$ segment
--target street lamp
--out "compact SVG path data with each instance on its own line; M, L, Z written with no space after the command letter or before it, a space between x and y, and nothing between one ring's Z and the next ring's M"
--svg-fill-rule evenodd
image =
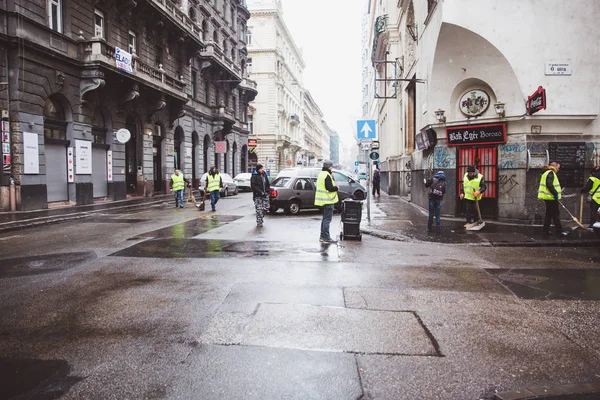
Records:
M439 109L435 112L436 119L437 119L439 123L444 123L446 122L446 118L444 114L445 114L445 110Z

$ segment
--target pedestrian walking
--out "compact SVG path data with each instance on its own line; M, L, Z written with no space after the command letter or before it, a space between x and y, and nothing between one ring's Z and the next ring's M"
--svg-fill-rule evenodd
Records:
M253 198L255 207L257 227L262 227L264 220L264 214L269 208L270 183L268 177L261 164L257 164L251 176L251 189L253 193Z
M460 199L466 201L466 220L467 224L474 223L478 217L475 208L475 201L481 200L485 191L488 189L484 179L484 176L478 172L475 166L468 166L467 171L464 176L460 195Z
M209 172L206 180L205 193L209 193L211 202L211 207L212 211L216 211L216 205L220 197L220 190L223 186L222 179L218 171L216 166L212 166Z
M562 197L562 189L557 174L560 168L560 164L556 162L551 162L550 164L544 167L545 172L541 176L538 192L538 199L544 200L546 208L543 230L543 235L551 235L551 221L554 221L555 232L559 235L567 236L568 232L563 230L560 218L559 202Z
M590 202L590 223L589 228L592 228L594 223L597 222L597 212L600 205L600 167L595 167L592 171L590 176L584 187L581 191L582 195L586 193L590 194L589 204Z
M425 187L429 188L428 192L429 204L429 212L427 230L430 231L432 230L433 221L435 216L436 230L438 233L441 229L441 210L443 203L443 197L446 191L447 178L444 171L438 171L433 177L425 181Z
M330 235L330 224L333 217L333 213L335 204L338 203L338 189L331 173L333 168L333 163L330 161L324 161L322 169L317 178L317 185L314 203L316 207L322 207L323 211L323 218L321 224L320 242L325 243L337 243L337 241L333 240Z
M380 184L381 178L379 166L376 166L376 168L373 174L373 181L372 194L374 197L376 192L379 198L380 196Z
M174 174L171 176L170 185L171 186L170 191L174 193L175 200L175 204L176 208L183 208L183 197L184 193L185 183L184 177L180 170L175 170Z

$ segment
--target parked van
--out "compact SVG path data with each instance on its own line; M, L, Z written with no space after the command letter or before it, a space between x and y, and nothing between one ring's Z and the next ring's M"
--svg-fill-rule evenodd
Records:
M283 169L271 183L270 206L270 211L273 213L280 209L284 209L285 213L294 215L299 213L301 209L313 209L317 207L314 204L317 176L322 169L317 167L297 167ZM364 186L347 174L338 170L333 170L332 175L336 185L339 187L338 194L340 202L346 198L352 198L358 200L362 200L366 198L367 192Z

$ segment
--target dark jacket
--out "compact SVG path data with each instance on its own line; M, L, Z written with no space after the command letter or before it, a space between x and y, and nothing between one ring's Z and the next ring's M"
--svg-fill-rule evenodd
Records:
M589 193L593 186L593 181L590 179L588 179L585 186L584 187L581 191L581 193ZM598 179L600 179L600 170L598 171L594 171L590 176ZM597 190L600 191L600 188Z
M442 191L442 195L440 196L433 194L430 189L429 192L428 196L430 199L439 200L443 199L443 195L445 194L446 190L446 183L447 179L445 173L442 171L438 171L432 178L428 179L425 183L425 187L429 188L434 184L435 184L440 181L443 181L443 185L441 189Z
M379 169L376 169L373 174L373 182L380 182L381 177Z
M330 192L334 192L338 191L338 187L333 184L333 181L330 175L328 175L325 180L325 184L326 190ZM325 171L330 172L329 169L325 168L323 168L322 171Z
M484 193L487 189L487 185L486 184L483 175L480 184L480 193ZM482 175L477 171L476 172L472 179L469 180L475 179L478 175ZM461 185L461 193L464 194L464 190Z
M253 198L256 198L268 196L270 192L270 183L267 174L263 170L262 174L255 170L253 170L251 178L251 189L253 193Z
M557 196L558 194L557 190L554 187L554 176L556 173L555 169L549 166L545 166L544 168L545 170L549 170L552 172L547 175L545 185L546 183L546 187L550 192L553 196Z

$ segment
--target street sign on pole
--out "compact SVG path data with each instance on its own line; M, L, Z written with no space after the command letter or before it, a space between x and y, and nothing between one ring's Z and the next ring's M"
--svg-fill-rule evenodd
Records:
M377 152L371 152L369 156L370 159L375 161L379 159L379 153Z
M357 167L361 164L360 163L359 161L355 161L354 164L355 167Z
M375 141L374 139L371 144L371 148L372 150L376 150L380 148L380 144L379 141Z
M367 151L371 149L371 144L369 143L361 143L361 150L363 151Z
M376 139L376 120L357 120L357 139Z

